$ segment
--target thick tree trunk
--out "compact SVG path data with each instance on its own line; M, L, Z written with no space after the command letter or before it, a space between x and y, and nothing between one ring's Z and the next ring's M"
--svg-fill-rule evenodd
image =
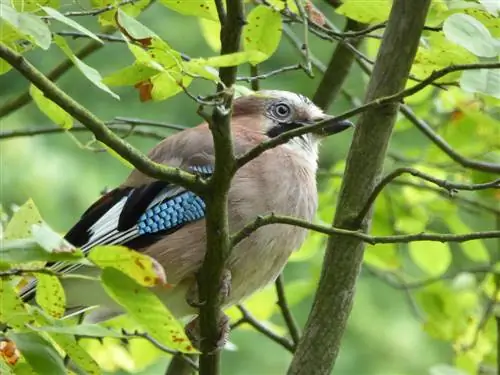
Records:
M323 375L330 374L338 354L341 341L352 305L355 291L355 285L362 262L364 246L360 240L343 236L337 235L329 238L320 281L313 306L301 340L288 371L288 375L302 374L307 375ZM362 114L356 127L337 207L334 226L349 229L367 229L369 225L369 217L362 222L357 219L380 175L387 148L398 110L398 104L394 103L366 111ZM389 20L366 95L366 102L400 92L404 87L416 52L430 2L430 0L394 0Z

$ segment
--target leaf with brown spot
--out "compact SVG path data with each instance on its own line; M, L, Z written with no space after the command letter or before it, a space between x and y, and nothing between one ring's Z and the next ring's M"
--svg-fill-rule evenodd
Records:
M60 318L64 315L66 302L66 298L64 290L59 280L56 276L38 273L36 276L38 283L36 291L36 297L35 297L37 304L41 307L50 315L57 318Z
M101 278L103 287L111 298L121 305L129 315L150 334L154 338L167 347L186 353L196 353L185 333L183 327L155 294L146 288L139 285L132 279L123 273L111 267L108 267L103 270ZM136 290L137 292L132 295L131 290Z
M149 287L159 285L163 285L167 282L165 273L163 267L154 259L146 255L122 246L97 246L89 252L88 259L101 268L111 267L121 271L135 280L141 285Z

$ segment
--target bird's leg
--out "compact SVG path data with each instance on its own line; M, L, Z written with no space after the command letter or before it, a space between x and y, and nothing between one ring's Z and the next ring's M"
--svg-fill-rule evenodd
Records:
M224 269L223 271L221 283L219 292L221 297L222 305L227 300L231 292L231 281L232 277L229 269ZM198 286L196 280L191 284L186 294L186 302L192 307L198 308L203 305L206 301L200 301L198 290Z
M200 320L199 315L185 326L185 330L186 334L195 348L201 351L201 342L205 338L201 337L200 326ZM230 329L229 318L225 313L221 313L218 324L219 324L219 329L220 335L214 344L215 348L214 352L223 349L229 338Z

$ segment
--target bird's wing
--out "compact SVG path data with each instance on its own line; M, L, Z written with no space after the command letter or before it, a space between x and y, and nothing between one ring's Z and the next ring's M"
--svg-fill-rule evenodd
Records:
M141 249L174 232L187 224L204 218L205 212L205 203L200 197L180 186L161 181L155 180L139 186L124 186L114 189L103 196L88 208L77 223L66 234L65 239L75 246L80 247L85 255L94 247L98 245L122 245L135 249ZM65 262L58 262L50 265L52 270L59 272L73 272L81 266L80 264L69 264ZM207 177L212 173L213 169L212 165L197 165L187 168L190 172ZM22 291L21 296L26 300L31 299L37 280L32 280Z

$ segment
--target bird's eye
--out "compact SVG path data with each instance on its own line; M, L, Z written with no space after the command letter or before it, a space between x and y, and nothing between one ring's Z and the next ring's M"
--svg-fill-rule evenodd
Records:
M273 109L273 110L275 117L282 119L287 118L289 117L291 113L291 109L290 106L284 103L280 103L276 105L275 105Z

